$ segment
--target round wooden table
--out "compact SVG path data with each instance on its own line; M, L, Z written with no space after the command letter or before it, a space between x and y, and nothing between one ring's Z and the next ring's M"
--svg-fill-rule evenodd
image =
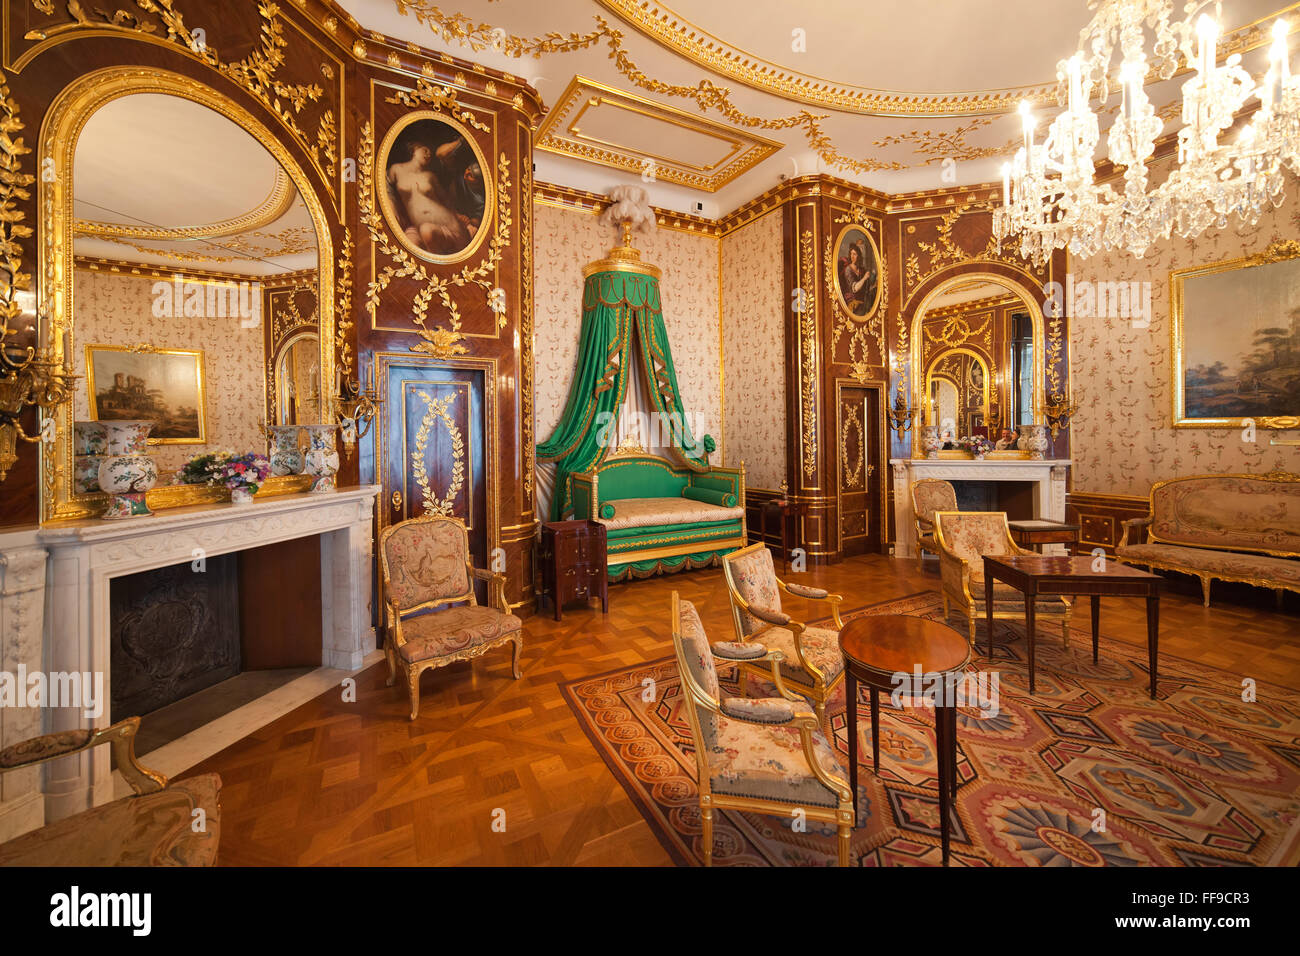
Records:
M956 684L972 654L966 638L947 624L919 617L899 615L864 616L851 621L841 630L839 640L845 663L846 698L851 786L856 800L858 776L857 687L859 680L870 688L873 755L873 767L879 771L879 692L891 693L900 686L906 696L925 697L935 702L937 763L943 863L949 860L951 798L956 795ZM918 669L922 676L921 687L911 687Z

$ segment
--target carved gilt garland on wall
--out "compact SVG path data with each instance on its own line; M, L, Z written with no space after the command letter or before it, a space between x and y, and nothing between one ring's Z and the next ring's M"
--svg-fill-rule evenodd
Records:
M801 297L805 306L800 318L801 357L803 468L805 480L811 482L816 472L817 454L817 417L816 408L817 364L816 276L814 264L814 236L810 229L802 233L800 244L799 287L805 294Z
M414 296L411 309L421 342L411 347L411 351L424 352L440 359L467 352L459 309L452 295L453 288L479 286L490 299L494 286L489 277L499 264L510 243L511 213L510 161L504 152L497 158L497 229L489 241L486 255L477 266L467 265L449 277L431 274L426 266L399 244L391 240L385 221L375 202L375 141L370 122L361 127L358 183L361 219L378 252L390 260L369 283L367 289L367 310L374 321L382 293L397 279L408 279L425 284ZM448 112L460 119L460 111L456 110L455 90L449 87L438 88L421 80L417 90L388 98L389 103L408 105L414 97L421 105L431 105L435 112ZM448 325L429 328L428 313L435 296L447 313ZM502 326L506 320L502 312L497 319Z
M112 32L174 44L240 86L276 116L312 159L333 196L336 125L332 111L327 111L320 119L315 142L299 127L297 119L306 107L320 99L325 91L316 83L289 83L275 76L285 60L286 38L278 4L264 0L257 3L261 22L261 44L242 60L226 63L208 43L187 26L182 13L175 9L175 0L136 0L137 11L120 8L111 12L97 8L89 10L77 0L57 4L52 0L32 0L33 7L42 14L54 17L56 5L62 5L71 20L28 31L24 39L41 41L78 31Z
M415 446L411 454L412 472L423 493L423 503L428 515L450 515L464 482L464 443L462 434L448 413L448 409L455 400L455 394L436 400L421 390L415 393L426 403L427 411L416 434ZM425 454L430 431L435 421L442 421L452 442L452 473L447 493L440 499L435 499L431 486Z
M353 288L353 254L354 246L349 226L344 226L343 239L337 265L338 308L336 322L336 346L339 358L340 380L344 383L351 383L353 371L353 350L351 342L354 325L351 317Z
M907 256L903 297L908 298L927 280L946 268L968 262L994 262L1009 265L1036 277L1047 277L1047 267L1036 269L1028 262L1013 252L1002 252L995 237L991 234L983 250L967 251L955 241L952 234L954 225L966 214L990 211L993 204L986 200L964 202L942 215L935 242L917 241L916 247L930 259L923 269L918 255L912 252Z
M865 207L854 205L845 213L834 220L835 226L857 224L874 237L879 258L878 281L878 307L866 321L859 321L845 312L834 292L836 288L834 236L828 233L823 251L825 284L832 317L832 335L831 350L833 355L841 337L847 334L849 338L848 362L851 366L851 377L860 382L867 381L872 363L869 345L872 338L876 339L880 365L886 361L887 347L884 328L885 304L888 300L888 275L887 262L876 220L869 217Z
M857 405L850 405L844 419L840 439L841 468L846 488L856 488L862 485L862 469L865 453L865 429L858 413L859 409ZM849 438L855 435L858 437L857 455L851 464L849 460L848 451Z

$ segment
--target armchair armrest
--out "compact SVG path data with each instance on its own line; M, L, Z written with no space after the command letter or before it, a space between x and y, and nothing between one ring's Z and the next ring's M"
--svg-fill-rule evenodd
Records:
M752 723L769 724L789 724L801 716L814 716L803 703L780 698L725 698L721 703L720 709L724 716Z
M719 642L711 645L712 652L715 657L728 662L755 660L767 657L769 653L766 647L761 643L739 642ZM780 655L780 651L772 651L775 655Z
M0 774L41 764L51 760L76 754L104 743L111 744L118 768L137 795L163 790L168 782L166 777L143 767L138 763L134 751L134 739L140 725L140 717L131 717L105 728L64 731L44 735L15 744L0 751Z
M1137 536L1138 529L1150 526L1153 520L1153 515L1149 515L1139 518L1125 519L1122 523L1124 529L1120 540L1116 547L1125 547L1129 542L1130 532ZM1135 544L1141 542L1134 540Z
M505 597L505 587L508 579L504 574L492 572L471 567L471 571L475 580L481 580L489 583L489 604L506 614L513 614Z
M837 629L842 629L844 625L840 617L839 606L843 601L843 595L831 593L824 589L796 583L788 583L778 579L778 585L780 589L791 595L809 600L823 600L831 603L832 615L835 621Z

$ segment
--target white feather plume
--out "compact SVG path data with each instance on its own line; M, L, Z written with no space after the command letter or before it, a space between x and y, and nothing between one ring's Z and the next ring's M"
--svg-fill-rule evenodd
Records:
M649 203L647 192L643 188L627 185L612 187L608 194L611 204L600 216L599 220L602 225L615 227L621 231L625 222L632 233L647 233L655 229L657 224L655 214Z

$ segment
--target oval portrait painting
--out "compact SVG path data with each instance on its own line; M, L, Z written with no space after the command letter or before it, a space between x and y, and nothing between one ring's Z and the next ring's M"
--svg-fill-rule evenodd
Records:
M493 189L490 167L467 129L455 120L429 111L417 111L406 115L391 128L378 149L376 189L387 225L407 250L426 261L444 263L460 261L475 252L490 231L493 207Z
M835 285L841 307L855 319L864 320L875 312L880 295L879 271L880 267L878 251L874 241L860 225L850 225L841 230L835 244Z

